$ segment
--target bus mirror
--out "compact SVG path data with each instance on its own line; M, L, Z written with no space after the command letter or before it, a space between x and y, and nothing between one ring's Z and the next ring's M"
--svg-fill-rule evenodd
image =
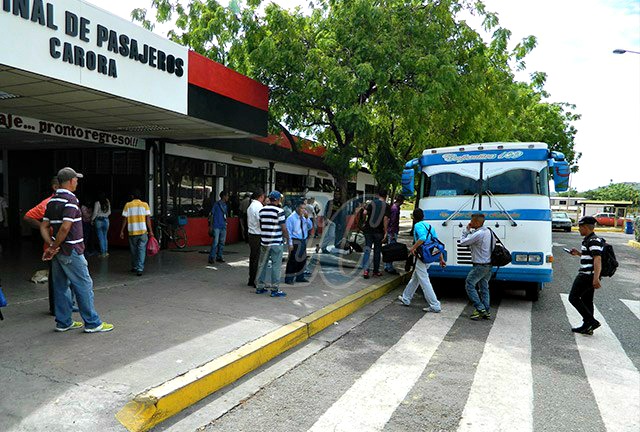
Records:
M415 173L414 169L406 169L403 170L401 182L402 186L402 190L401 194L404 196L409 197L413 196L415 194L414 179L414 175Z
M569 183L570 169L569 164L564 160L562 161L555 161L552 167L553 171L553 178L555 190L557 192L563 192L567 191L569 187Z

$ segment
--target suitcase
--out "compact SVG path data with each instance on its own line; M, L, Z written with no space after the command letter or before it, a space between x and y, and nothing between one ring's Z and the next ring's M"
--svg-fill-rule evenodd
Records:
M365 242L364 235L360 232L352 232L349 237L349 245L351 249L355 252L359 253L363 252L363 251L365 247Z
M394 243L385 245L381 249L384 264L397 261L406 261L408 257L408 249L405 243Z

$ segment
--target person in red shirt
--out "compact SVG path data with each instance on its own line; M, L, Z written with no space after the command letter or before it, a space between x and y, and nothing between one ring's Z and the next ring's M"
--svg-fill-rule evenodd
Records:
M43 200L37 205L26 213L23 218L26 223L33 228L39 231L42 220L45 214L46 207L50 199L55 195L56 191L59 187L57 176L54 176L51 181L51 186L53 193L48 197ZM49 314L54 315L54 300L52 282L51 277L48 277L48 287L49 309ZM49 268L49 275L51 275L51 261L47 261ZM43 248L46 252L48 246L45 242Z

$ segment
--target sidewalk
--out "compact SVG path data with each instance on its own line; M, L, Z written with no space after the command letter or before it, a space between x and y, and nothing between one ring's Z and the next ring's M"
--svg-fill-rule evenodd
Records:
M0 323L0 377L2 397L0 401L0 431L74 430L121 431L126 429L113 417L135 395L228 352L362 289L373 283L392 280L389 276L364 280L356 266L361 254L339 257L321 254L309 284L281 285L288 295L284 298L271 298L266 295L256 295L254 289L246 285L248 272L248 247L244 243L225 247L227 264L206 265L207 255L198 252L204 248L182 251L165 251L148 260L144 276L138 277L129 273L129 255L125 250L113 251L108 259L90 258L90 269L95 282L95 302L102 319L116 325L114 332L102 334L87 334L77 331L55 334L53 317L47 314L46 284L37 286L25 281L38 267L30 260L21 260L7 277L3 276L3 287L10 303L3 311L6 319ZM10 276L24 273L24 277Z

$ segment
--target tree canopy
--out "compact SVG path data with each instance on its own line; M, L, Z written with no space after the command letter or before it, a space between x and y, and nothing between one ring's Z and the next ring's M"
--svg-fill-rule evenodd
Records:
M548 143L552 149L565 153L569 162L575 165L580 155L573 151L576 130L571 123L579 118L572 105L546 102L543 73L532 73L531 83L516 82L513 69L524 69L524 57L535 47L536 39L530 36L509 49L510 31L499 26L498 16L487 11L481 1L463 0L417 1L413 0L314 0L309 13L300 9L286 10L272 3L262 9L262 0L247 0L245 5L233 0L227 8L214 0L151 0L159 23L175 18L176 28L169 33L171 39L270 86L270 130L280 129L309 136L328 149L325 160L332 170L342 191L346 192L347 182L363 163L368 166L380 184L397 186L403 163L428 148L487 141L540 141ZM488 43L461 16L478 16L492 36ZM148 27L152 26L144 10L135 10L131 15Z
M583 193L582 195L587 199L605 201L632 201L636 208L640 203L640 183L612 183L612 184L594 189Z

